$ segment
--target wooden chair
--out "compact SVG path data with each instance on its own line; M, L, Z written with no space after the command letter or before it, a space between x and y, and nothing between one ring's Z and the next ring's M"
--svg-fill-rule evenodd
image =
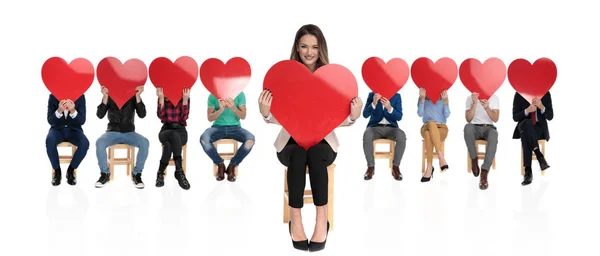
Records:
M545 155L546 153L545 148L545 144L546 140L538 140L539 148L540 146L540 151ZM523 150L521 146L521 175L524 176L525 172L524 162L523 157ZM532 159L533 161L537 160L536 154L532 152ZM545 175L545 171L541 171L541 175L543 176Z
M182 146L182 167L184 171L184 174L187 174L187 167L186 163L187 155L187 144ZM169 160L168 166L175 166L175 163L173 158L171 156L170 162ZM165 169L164 171L165 177L167 174L167 169ZM164 149L164 146L163 147Z
M218 152L219 145L232 145L234 151L230 152L219 152L219 154L224 160L229 161L234 157L237 152L238 148L238 141L231 139L224 139L214 142L213 144L217 151ZM213 163L213 176L217 176L217 172L218 166ZM238 174L238 167L236 167L235 170L235 175L237 178Z
M334 226L334 170L336 166L335 164L328 165L328 202L327 206L328 216L327 218L330 223L330 229L333 230ZM288 188L287 179L287 167L284 170L284 189L283 212L283 221L286 225L290 220L290 213ZM304 204L313 204L312 190L304 190ZM309 172L308 165L306 169L306 174L310 173Z
M387 139L377 139L373 141L374 155L375 159L388 159L389 163L389 168L393 168L393 164L395 145L395 141ZM388 145L390 150L386 151L377 151L377 145Z
M427 156L425 140L423 138L422 143L422 174L426 173L425 172L426 162ZM437 152L436 151L434 147L433 158L434 159L439 159ZM445 146L445 141L442 141L441 144L442 150L444 150ZM440 170L440 172L444 172L442 171Z
M485 158L485 148L487 145L487 141L485 140L476 140L475 147L476 147L477 157L478 160L484 160ZM467 152L468 172L471 173L472 163L470 155L468 151ZM492 169L496 169L496 167L495 156L492 163ZM483 146L484 150L482 151L480 151L480 146Z
M59 163L62 164L70 164L77 148L78 147L68 142L62 142L57 145L57 148L70 148L71 150L69 155L60 155L60 151L59 154ZM52 176L53 178L54 174L55 171L52 167ZM74 174L76 178L77 170L74 170Z
M130 176L133 172L135 164L135 147L125 144L116 144L108 148L108 164L110 171L110 180L114 180L114 170L116 165L126 165L127 172L127 176ZM127 156L123 158L119 158L115 157L115 150L127 150Z

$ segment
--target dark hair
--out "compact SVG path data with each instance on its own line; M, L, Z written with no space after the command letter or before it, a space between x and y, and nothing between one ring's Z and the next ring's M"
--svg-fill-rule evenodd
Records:
M290 59L302 62L298 52L298 49L300 38L304 36L309 34L315 36L317 39L319 50L318 58L316 62L316 67L317 69L322 66L329 64L328 52L326 40L321 30L318 26L312 24L308 24L301 27L297 32L294 41L293 47L292 47Z

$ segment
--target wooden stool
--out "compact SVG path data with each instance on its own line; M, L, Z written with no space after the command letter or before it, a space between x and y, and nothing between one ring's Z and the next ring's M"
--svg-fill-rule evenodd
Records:
M110 171L110 180L114 180L114 171L115 165L127 165L127 175L130 176L133 172L135 164L135 147L125 144L116 144L108 148L108 163ZM127 156L123 158L115 158L115 150L124 148L127 152Z
M328 169L328 202L327 206L328 216L327 218L330 223L330 229L333 230L334 226L333 215L334 217L334 174L335 164L332 164L327 167ZM283 209L284 213L283 217L283 221L286 225L290 220L290 212L289 199L287 179L287 167L284 170L284 196ZM313 204L312 190L304 190L304 204ZM306 169L306 174L310 173L309 172L308 165Z
M425 171L425 168L427 155L426 148L425 140L423 138L422 143L422 172L424 175ZM434 147L433 158L434 159L439 159L437 152ZM442 150L444 150L445 146L445 141L442 141L441 144ZM445 172L443 171L439 170L441 171L439 172Z
M182 146L182 167L184 171L184 174L186 174L187 170L186 160L187 158L187 144ZM173 158L171 156L170 162L169 160L168 166L175 166L175 163ZM167 171L166 167L164 171L165 177L167 173ZM164 145L163 148L164 150Z
M389 168L393 168L393 164L395 145L395 141L387 139L377 139L373 141L374 155L375 159L388 159L389 161ZM389 150L387 151L377 151L377 147L375 147L379 144L380 145L389 145Z
M77 148L78 147L68 142L62 142L57 145L57 148L71 148L71 152L70 155L60 155L60 152L59 155L59 162L60 164L64 164L66 163L70 164ZM52 176L53 178L54 174L55 171L52 167ZM76 178L77 170L74 170L74 174Z
M541 153L545 155L546 154L545 149L545 144L546 140L538 140L538 142L540 149ZM523 156L523 150L521 146L521 173L523 177L525 173L525 171ZM536 155L532 151L532 161L537 159ZM541 171L541 175L543 176L545 175L545 171Z
M476 147L477 157L478 160L484 160L485 158L485 151L480 151L480 146L484 146L484 150L486 145L487 147L487 141L485 140L476 140L475 147ZM468 151L467 152L468 172L470 173L471 171L472 163L470 155ZM495 156L492 163L492 169L496 169L496 167Z
M233 151L231 152L219 152L219 155L225 160L229 161L234 157L237 152L238 148L238 141L231 139L223 139L215 142L213 144L217 151L218 153L218 146L221 145L232 145L233 147ZM217 172L218 166L213 163L213 176L217 176ZM236 165L235 171L235 175L237 178L238 174L238 168Z

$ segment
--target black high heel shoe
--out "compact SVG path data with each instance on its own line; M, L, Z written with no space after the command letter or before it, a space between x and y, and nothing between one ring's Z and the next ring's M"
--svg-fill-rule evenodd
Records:
M289 231L290 235L293 245L294 248L300 250L304 251L308 251L309 249L309 243L308 239L306 240L298 241L294 241L291 234L291 220L289 223Z
M432 166L432 171L430 177L427 178L423 177L421 178L421 182L428 182L432 179L435 168L433 167Z
M310 241L309 245L308 247L309 251L314 252L319 251L324 249L327 241L327 237L326 238L323 242L316 242ZM327 236L330 228L330 224L328 220L327 223L327 232L326 236Z

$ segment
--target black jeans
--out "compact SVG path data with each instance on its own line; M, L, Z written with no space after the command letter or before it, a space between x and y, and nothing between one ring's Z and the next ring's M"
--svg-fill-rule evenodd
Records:
M297 144L291 137L287 144L277 155L280 162L288 168L287 175L287 180L289 196L289 206L293 208L302 208L304 203L304 193L306 182L306 166L308 165L309 171L309 175L312 192L313 201L315 206L322 206L327 204L328 200L328 172L327 167L333 163L337 155L328 143L324 140L306 150Z
M172 155L174 160L181 159L182 149L183 145L186 145L188 138L187 129L183 126L175 124L164 124L159 133L159 140L163 146L162 156L160 162L164 165L168 165Z
M532 152L535 148L539 148L538 140L545 139L544 132L542 128L537 125L533 125L530 119L525 119L519 123L518 127L521 139L523 154L523 159L524 167L531 167L532 159Z

